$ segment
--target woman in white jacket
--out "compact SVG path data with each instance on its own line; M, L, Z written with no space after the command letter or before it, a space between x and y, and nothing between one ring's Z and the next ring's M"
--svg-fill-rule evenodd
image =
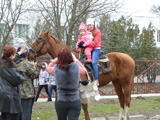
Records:
M47 94L48 95L49 95L48 88L48 87L49 73L45 70L47 66L47 65L48 64L44 63L43 62L42 67L40 71L39 78L39 85L37 94L35 99L35 103L37 101L40 93L43 87L44 87Z

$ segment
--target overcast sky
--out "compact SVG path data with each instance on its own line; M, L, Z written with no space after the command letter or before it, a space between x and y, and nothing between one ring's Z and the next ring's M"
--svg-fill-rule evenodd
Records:
M134 13L134 15L147 16L151 14L150 11L151 7L154 5L160 5L160 0L125 0L125 3L124 8L126 8L126 11L132 13Z
M152 6L155 5L160 5L160 0L126 0L124 1L124 5L123 8L119 11L123 11L122 14L123 15L127 15L125 16L129 15L133 18L135 23L138 24L139 24L139 25L141 29L144 25L146 28L150 20L153 23L156 28L159 27L160 29L160 20L157 16L153 15L150 11Z

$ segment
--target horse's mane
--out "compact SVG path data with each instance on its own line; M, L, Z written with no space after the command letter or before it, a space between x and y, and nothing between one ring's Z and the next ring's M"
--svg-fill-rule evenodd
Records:
M51 35L49 35L52 39L53 37L53 39L55 42L57 44L61 42L59 39ZM80 53L76 50L74 49L70 50L73 51L77 53Z
M54 40L56 44L60 43L60 40L58 38L54 37L51 35L50 36L52 39L53 37L53 41Z

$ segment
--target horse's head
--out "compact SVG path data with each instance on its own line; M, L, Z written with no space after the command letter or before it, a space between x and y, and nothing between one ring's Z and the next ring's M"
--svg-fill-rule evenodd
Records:
M33 44L31 49L29 50L28 55L28 59L36 59L36 57L38 57L47 53L47 51L48 53L50 49L50 45L48 43L49 36L48 38L49 34L49 30L41 34L40 35L37 39Z

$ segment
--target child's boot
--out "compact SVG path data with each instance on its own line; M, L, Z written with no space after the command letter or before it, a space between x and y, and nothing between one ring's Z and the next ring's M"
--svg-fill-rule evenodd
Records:
M87 60L84 62L88 63L92 63L92 61L91 57L87 57Z

